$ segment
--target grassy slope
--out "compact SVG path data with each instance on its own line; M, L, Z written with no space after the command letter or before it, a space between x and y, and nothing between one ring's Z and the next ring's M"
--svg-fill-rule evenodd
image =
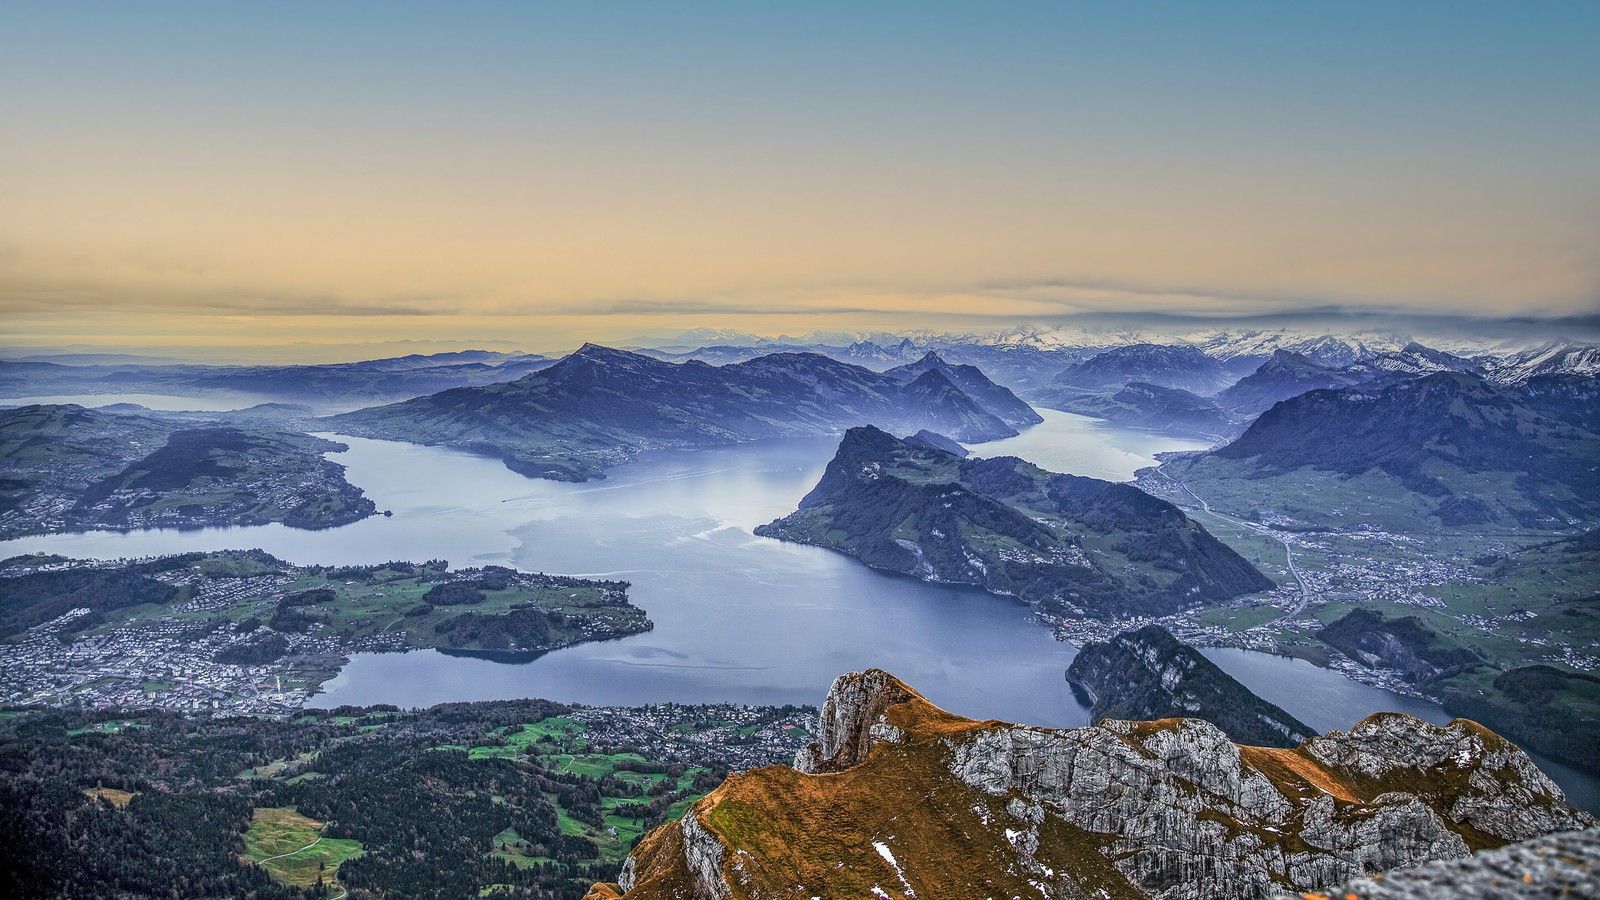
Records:
M244 836L247 849L244 859L261 865L275 880L303 887L313 886L320 877L325 884L334 884L340 864L363 851L358 841L322 837L324 824L301 815L291 808L277 807L254 809L251 826Z

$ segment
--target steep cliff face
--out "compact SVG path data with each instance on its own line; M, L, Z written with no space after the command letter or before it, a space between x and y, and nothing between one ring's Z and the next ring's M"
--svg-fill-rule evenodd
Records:
M620 884L594 886L589 900L678 898L947 897L1252 897L1313 889L1380 871L1446 859L1539 834L1591 826L1594 819L1564 804L1560 791L1516 747L1465 720L1439 728L1399 714L1376 714L1349 731L1312 739L1293 749L1239 747L1202 720L1108 721L1096 727L1056 730L969 720L942 711L887 673L875 670L837 678L825 704L819 740L798 756L795 768L776 766L732 776L679 821L648 834L626 863Z
M1067 671L1068 680L1087 689L1094 696L1093 715L1096 722L1106 719L1143 720L1183 717L1202 719L1219 727L1233 741L1254 746L1295 747L1316 732L1279 707L1260 698L1190 646L1181 643L1159 625L1154 624L1120 634L1105 643L1091 643L1082 648Z

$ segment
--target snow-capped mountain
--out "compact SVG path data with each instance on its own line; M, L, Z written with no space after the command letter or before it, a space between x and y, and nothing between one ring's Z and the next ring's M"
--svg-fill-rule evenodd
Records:
M1537 348L1501 357L1489 357L1478 360L1491 379L1508 384L1521 384L1535 377L1545 375L1564 375L1591 376L1600 375L1600 345L1568 342L1552 342Z

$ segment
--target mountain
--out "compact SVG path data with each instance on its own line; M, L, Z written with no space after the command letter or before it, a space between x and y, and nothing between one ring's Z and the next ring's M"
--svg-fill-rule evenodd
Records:
M1435 631L1415 615L1391 618L1373 610L1356 608L1320 630L1318 638L1366 667L1378 666L1399 671L1408 682L1419 683L1471 669L1486 662L1482 656L1450 638Z
M1343 371L1356 376L1364 376L1369 380L1398 376L1418 376L1440 372L1462 372L1483 374L1481 367L1472 360L1427 347L1415 342L1409 342L1402 349L1369 355L1345 367Z
M164 526L240 525L282 522L293 527L318 528L353 522L376 512L374 504L344 478L344 467L323 457L346 446L307 435L257 428L191 427L137 415L103 413L72 405L33 405L0 412L0 537L74 530Z
M1029 392L1030 400L1045 407L1106 420L1119 425L1186 435L1216 436L1237 434L1241 424L1238 419L1211 399L1200 397L1188 391L1140 382L1132 382L1113 394L1093 393L1052 385Z
M1166 614L1193 605L1272 588L1272 582L1172 505L1126 485L1045 471L1014 457L964 460L954 454L905 442L868 425L848 430L816 487L801 500L797 512L756 529L756 534L840 550L871 566L936 582L977 585L996 593L1018 596L1046 615Z
M1216 395L1215 401L1223 407L1249 415L1259 414L1279 402L1315 390L1354 386L1365 380L1362 376L1323 364L1301 354L1285 350L1277 350L1253 372Z
M967 458L971 454L965 447L943 435L925 429L903 439L909 444L918 447L950 453L962 458Z
M1193 347L1166 346L1153 344L1138 344L1107 351L1065 369L1054 378L1052 384L1092 391L1117 390L1133 382L1139 382L1186 390L1199 395L1215 394L1235 381L1219 362Z
M737 900L760 897L999 897L1254 898L1278 890L1308 891L1358 877L1594 824L1594 818L1567 805L1560 790L1517 747L1474 723L1458 720L1443 728L1397 713L1376 714L1348 731L1312 738L1291 749L1235 746L1214 726L1200 720L1108 721L1092 727L1055 730L961 718L940 709L882 670L838 677L823 706L819 740L797 755L794 767L773 766L732 775L679 819L645 836L627 859L618 884L597 884L587 900Z
M1554 420L1570 424L1591 432L1600 432L1600 376L1560 375L1538 375L1517 384L1519 400L1530 408Z
M330 426L351 434L458 447L499 456L512 469L528 476L572 480L601 476L603 467L625 461L633 452L654 448L719 445L770 437L835 434L868 421L906 433L926 428L963 441L983 441L1017 434L1015 430L935 368L907 382L813 353L777 353L718 368L696 360L674 365L643 355L588 344L550 367L512 382L456 390L334 417Z
M1376 472L1434 505L1434 515L1453 525L1514 520L1530 528L1554 528L1600 516L1600 436L1545 416L1529 406L1518 393L1467 373L1437 373L1376 391L1359 388L1314 391L1280 402L1264 413L1238 439L1204 457L1179 464L1181 472L1206 480L1268 477L1305 468L1350 478Z
M936 371L989 411L1012 427L1024 427L1040 423L1044 420L1026 403L1009 390L993 382L977 367L969 365L949 365L935 351L929 351L917 361L886 370L884 374L899 381L908 383L931 371Z
M1293 748L1317 733L1282 709L1260 698L1194 649L1178 641L1160 625L1152 624L1117 635L1106 642L1085 644L1066 671L1069 682L1088 690L1094 699L1092 712L1096 725L1106 719L1149 720L1183 717L1202 719L1220 728L1232 741L1253 746Z
M1552 342L1537 348L1501 357L1488 357L1482 362L1490 379L1503 383L1518 384L1539 376L1552 375L1573 375L1591 377L1600 375L1600 345L1565 342Z

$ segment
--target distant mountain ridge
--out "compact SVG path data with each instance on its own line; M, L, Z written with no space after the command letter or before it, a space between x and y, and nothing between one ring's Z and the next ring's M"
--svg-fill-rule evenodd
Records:
M1272 588L1272 582L1174 506L1126 485L1048 472L1014 457L969 460L920 443L908 443L869 426L849 430L821 479L792 514L756 529L757 534L841 550L873 566L931 581L976 585L997 593L1016 595L1047 615L1165 614L1192 605Z
M1064 370L1054 378L1052 384L1092 391L1121 389L1132 381L1179 389L1203 396L1214 394L1233 383L1234 379L1217 360L1192 347L1150 344L1137 344L1106 351Z
M1044 407L1102 419L1123 426L1186 435L1202 435L1217 438L1235 435L1244 427L1244 421L1209 398L1201 397L1185 390L1140 382L1131 382L1113 394L1041 389L1029 393L1030 399Z
M977 372L964 373L936 364L907 381L813 353L777 353L719 367L693 360L676 365L640 354L588 344L549 367L513 382L449 391L396 404L357 411L330 419L331 426L358 435L460 447L501 457L513 470L535 477L580 480L600 475L604 466L623 462L634 452L654 448L720 445L771 437L837 434L856 425L873 423L905 433L928 429L967 443L1015 435L1017 431L999 415L951 380L951 374L981 388L989 399L1016 399ZM1016 419L1021 412L1012 404L1002 404L1001 411Z
M264 365L124 364L101 361L90 364L62 364L58 362L0 360L0 395L55 395L145 393L185 395L217 393L332 405L368 404L418 396L458 386L471 386L513 380L554 362L541 355L480 350L467 350L353 362L315 365Z

